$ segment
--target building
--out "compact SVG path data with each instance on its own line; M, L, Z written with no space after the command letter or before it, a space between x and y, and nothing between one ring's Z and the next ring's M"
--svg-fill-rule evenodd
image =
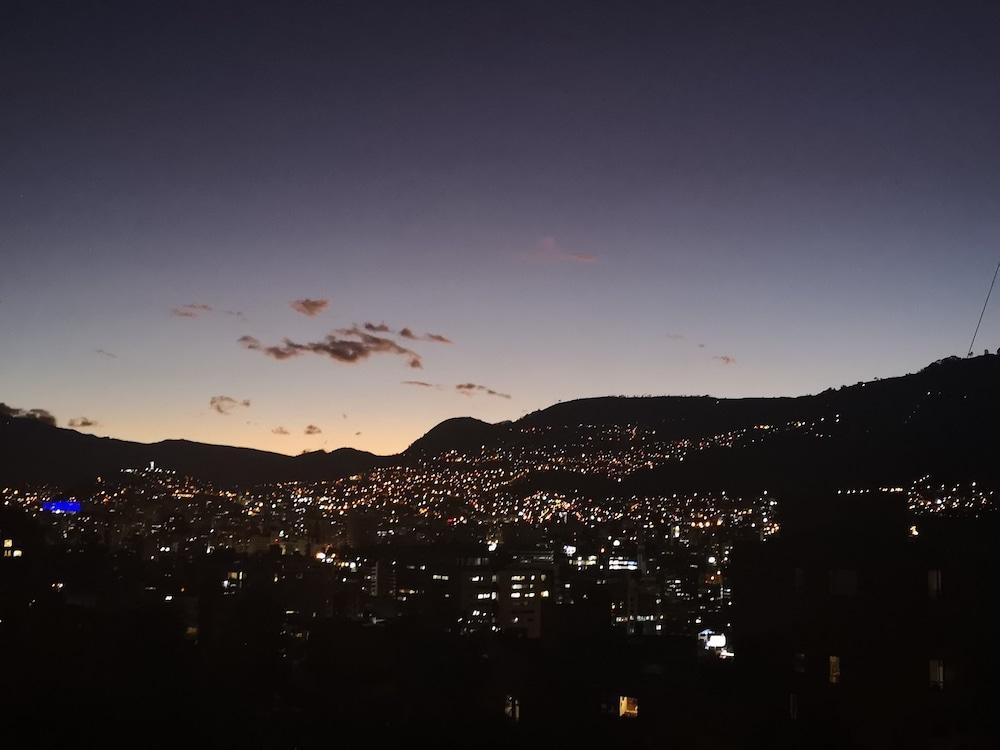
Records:
M741 672L753 687L754 713L760 721L773 722L791 737L834 738L861 747L976 745L976 738L987 738L997 727L993 705L985 699L999 664L988 635L996 589L995 542L998 525L996 517L915 519L895 498L870 496L864 501L803 502L787 511L779 538L739 549L734 570L734 649Z

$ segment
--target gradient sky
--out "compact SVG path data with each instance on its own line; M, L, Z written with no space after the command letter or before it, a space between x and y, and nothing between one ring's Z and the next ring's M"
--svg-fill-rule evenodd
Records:
M84 431L142 441L178 437L291 452L348 445L384 453L399 450L443 418L465 414L497 422L570 398L611 394L795 395L916 369L939 357L964 353L1000 251L1000 7L995 3L447 2L28 2L0 3L0 402L98 422ZM392 339L421 356L422 369L410 368L407 357L381 351L351 365L311 351L279 360L262 351L286 338L303 345L365 321L444 335L455 343ZM986 312L977 349L1000 346L999 303ZM308 317L290 306L298 298L329 299L327 309ZM216 412L209 399L222 395L251 403ZM459 392L468 382L511 396ZM242 335L257 338L262 349L241 347ZM212 306L180 317L184 305Z

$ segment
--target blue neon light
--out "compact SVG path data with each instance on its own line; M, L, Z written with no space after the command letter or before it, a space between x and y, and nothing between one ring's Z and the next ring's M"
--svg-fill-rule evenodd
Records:
M60 513L75 514L80 512L81 506L80 501L63 500L52 500L41 503L43 510L55 513Z

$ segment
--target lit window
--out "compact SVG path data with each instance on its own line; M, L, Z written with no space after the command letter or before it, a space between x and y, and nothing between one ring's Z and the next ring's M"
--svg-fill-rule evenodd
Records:
M504 714L507 718L513 721L518 721L520 717L520 705L518 699L512 696L507 696L506 698Z
M637 698L630 696L620 696L619 701L619 717L632 718L638 718L638 702Z
M943 659L931 659L929 662L929 684L932 689L941 690L944 688L945 678L945 667Z
M13 539L3 539L3 546L5 549L12 548L13 544Z
M829 680L830 684L839 684L841 679L841 664L839 656L831 655L829 658Z

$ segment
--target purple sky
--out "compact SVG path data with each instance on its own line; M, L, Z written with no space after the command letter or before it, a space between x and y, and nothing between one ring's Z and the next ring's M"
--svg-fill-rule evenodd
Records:
M500 421L572 397L611 394L793 395L915 369L966 347L1000 251L1000 47L1000 8L990 3L375 3L50 3L4 2L0 15L0 402L98 422L86 432L138 440L184 437L288 452L351 445L380 452L398 451L439 420L459 414ZM987 311L977 348L1000 346L1000 305Z

